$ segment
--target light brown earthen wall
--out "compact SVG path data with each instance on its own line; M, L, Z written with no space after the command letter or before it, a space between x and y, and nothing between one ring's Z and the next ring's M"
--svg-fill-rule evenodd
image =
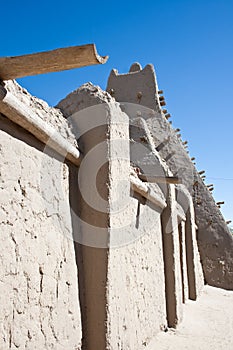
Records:
M81 324L78 291L77 271L72 236L72 229L69 202L69 174L68 167L54 156L43 153L43 146L29 134L0 114L0 186L1 190L0 205L0 225L1 247L0 258L1 262L0 277L0 348L3 350L20 348L25 349L80 349L81 339Z

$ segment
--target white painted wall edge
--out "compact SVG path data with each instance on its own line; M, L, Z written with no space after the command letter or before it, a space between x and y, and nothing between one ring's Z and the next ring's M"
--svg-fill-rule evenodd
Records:
M4 115L9 119L23 128L32 134L40 141L54 150L63 157L69 160L69 161L77 166L81 163L81 155L78 149L75 147L62 136L50 125L44 121L33 112L29 107L19 100L11 93L4 88L4 86L0 85L0 112Z

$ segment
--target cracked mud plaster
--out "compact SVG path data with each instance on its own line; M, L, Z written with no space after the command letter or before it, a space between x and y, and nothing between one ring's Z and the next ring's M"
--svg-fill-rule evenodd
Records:
M0 259L0 350L17 349L70 349L74 350L80 349L81 337L81 325L79 307L77 273L73 243L71 239L72 231L68 197L68 167L56 159L45 154L40 149L40 145L32 144L37 142L29 135L0 115L1 128L0 133L0 223L1 244ZM10 133L6 132L10 128Z

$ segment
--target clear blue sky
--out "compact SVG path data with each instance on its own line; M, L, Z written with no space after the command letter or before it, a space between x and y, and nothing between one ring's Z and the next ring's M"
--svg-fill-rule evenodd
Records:
M93 66L69 71L19 79L19 82L33 94L46 100L49 104L54 105L67 94L85 82L90 81L104 88L111 68L117 68L120 73L127 72L132 62L139 61L143 66L148 63L154 63L160 88L164 90L168 110L172 116L173 124L181 129L183 139L189 141L190 155L196 157L198 170L206 169L207 183L215 183L214 195L217 201L224 200L226 204L221 208L226 219L233 219L233 156L232 152L233 114L233 0L194 0L112 1L43 1L26 1L5 1L1 3L1 37L0 56L18 55L68 46L95 43L100 54L110 56L108 63L103 66Z

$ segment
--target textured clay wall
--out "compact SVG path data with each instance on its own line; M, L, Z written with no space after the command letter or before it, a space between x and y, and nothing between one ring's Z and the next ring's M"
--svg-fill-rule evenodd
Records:
M24 130L9 121L0 114L0 154L1 158L0 169L0 230L1 240L0 263L0 346L1 350L16 349L80 349L81 335L81 326L78 295L77 271L72 236L72 230L69 206L68 179L69 175L68 167L60 162L54 155L50 156L43 153L43 146Z
M163 115L156 113L150 116L148 112L144 114L148 125L154 136L156 141L156 145L159 145L170 137L169 141L164 146L160 151L160 155L167 160L167 164L174 173L181 177L183 182L192 195L195 208L195 217L198 228L197 235L198 245L200 253L205 279L208 284L218 287L229 289L233 289L233 239L231 234L219 209L216 204L212 195L201 178L181 142L181 141ZM156 132L159 128L160 133Z
M167 325L166 318L166 309L161 220L160 215L162 210L135 193L130 195L130 180L129 121L127 115L121 111L119 105L105 92L90 84L86 84L62 101L58 106L67 117L73 116L73 126L78 130L77 135L82 135L79 145L84 157L79 170L80 183L83 200L91 197L91 191L90 182L94 182L101 196L96 204L93 198L92 208L83 203L81 213L92 227L82 223L81 228L83 241L88 236L87 246L82 247L84 278L84 301L85 305L84 318L86 327L84 336L86 340L85 349L92 350L94 345L99 349L143 349L156 334ZM82 168L90 166L89 173L85 172L85 178L82 186ZM109 173L108 177L101 173L104 165ZM106 234L106 245L101 238L101 232ZM94 174L94 180L86 182L88 178ZM161 190L157 189L160 196L164 198ZM104 198L106 202L101 207L100 203ZM102 160L99 165L96 159Z
M142 70L140 64L133 64L128 74L120 74L115 70L112 71L109 77L107 89L118 102L121 102L121 108L132 118L138 115L145 119L148 126L152 134L157 148L161 157L166 160L167 164L174 175L179 176L184 184L192 195L195 209L196 222L198 227L197 238L205 279L208 284L218 287L229 289L233 289L233 238L219 209L211 193L207 188L190 158L179 134L172 127L167 119L170 116L166 110L162 110L161 106L165 105L164 97L159 94L154 68L152 65L148 65ZM147 82L149 82L150 89L149 90ZM130 91L130 95L128 97L128 91ZM154 83L150 83L153 79Z
M0 115L0 183L1 187L0 218L2 248L0 253L1 265L0 320L1 326L0 349L81 349L81 337L83 350L129 349L144 349L159 331L169 326L175 326L182 318L182 284L180 258L181 251L179 239L177 201L182 206L177 197L174 185L148 185L148 200L140 194L140 187L144 184L138 179L135 164L157 175L172 175L155 148L154 141L145 121L140 116L147 120L151 117L137 108L124 113L121 106L109 94L90 84L86 84L63 100L56 109L50 109L47 105L32 97L15 83L10 88L21 100L74 145L78 143L83 157L79 168L64 163L63 159L41 144L27 132ZM183 237L190 245L191 260L186 262L193 268L193 277L198 275L197 267L199 256L195 244L194 214L183 206L181 215L186 222L183 233ZM197 281L193 278L194 300L202 284L201 273ZM68 119L63 118L62 111ZM135 178L139 185L135 186ZM77 260L79 275L76 267ZM159 170L158 174L152 171Z
M161 209L146 204L141 209L137 231L139 238L127 245L117 248L111 248L109 255L108 280L108 320L109 330L108 339L110 344L114 344L110 349L143 349L149 344L151 339L161 330L165 328L167 323L166 318L165 284L164 279L164 270L162 246L162 237L160 215ZM135 231L138 203L137 199L132 199L132 224L125 229L125 236Z

